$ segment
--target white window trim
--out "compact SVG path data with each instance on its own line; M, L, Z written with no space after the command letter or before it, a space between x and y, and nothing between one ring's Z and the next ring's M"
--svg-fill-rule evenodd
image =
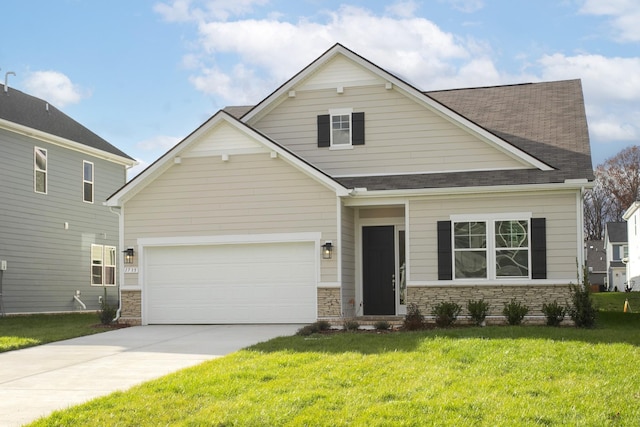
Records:
M453 280L462 282L483 281L525 280L531 280L532 269L531 264L532 249L531 248L531 222L532 214L530 213L510 213L482 214L472 215L474 214L450 215L450 221L452 222L451 231L451 251L453 271ZM496 257L495 230L495 221L511 220L515 221L522 220L526 220L528 225L527 235L528 239L528 276L524 277L518 276L496 276ZM455 277L455 254L456 256L454 224L458 222L485 222L487 235L486 243L487 263L487 277L483 278L459 278Z
M95 195L94 191L95 187L95 166L93 162L83 160L82 175L82 198L83 202L93 204L95 199ZM91 183L91 201L85 200L84 187L86 183ZM85 165L90 163L91 167L91 181L87 181L84 176L85 172Z
M330 139L330 143L329 150L336 150L353 149L353 123L352 118L353 108L341 108L337 109L330 109L329 112ZM333 116L348 115L349 117L349 144L334 144L333 137Z
M91 244L90 261L90 285L93 287L104 287L106 286L113 287L117 285L117 249L115 246L107 245ZM93 250L96 246L102 249L102 260L101 268L102 266L101 284L93 284L93 266L94 268L93 259ZM105 267L110 267L114 269L114 275L113 273L114 280L114 284L105 284ZM113 264L106 264L106 253L108 249L113 249L116 254L116 263L112 265Z
M34 164L34 169L33 176L34 180L33 184L34 192L40 194L48 194L48 150L40 147L34 146L34 159L33 157ZM37 190L37 172L43 172L45 177L44 186L45 184L45 191L43 192ZM43 151L45 155L45 163L46 169L44 170L39 169L37 165L37 151Z

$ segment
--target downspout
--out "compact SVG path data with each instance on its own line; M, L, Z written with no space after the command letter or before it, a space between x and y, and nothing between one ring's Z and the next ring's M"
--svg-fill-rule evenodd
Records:
M578 262L579 266L578 271L578 277L580 282L584 283L585 278L583 277L584 273L585 257L585 252L584 247L585 243L584 236L584 205L585 187L581 186L578 206L579 228L578 232L579 248L579 257Z
M122 293L121 291L124 280L124 272L123 261L122 257L119 257L119 272L118 277L119 281L118 286L118 306L115 317L113 320L114 323L118 321L121 315L122 305ZM122 216L120 211L114 211L114 207L109 207L110 212L118 216L119 232L119 248L122 248L124 245L124 240L122 231L123 227L122 220Z

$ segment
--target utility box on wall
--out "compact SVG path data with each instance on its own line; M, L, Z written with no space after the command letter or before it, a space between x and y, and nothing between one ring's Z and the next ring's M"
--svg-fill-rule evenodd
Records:
M0 260L0 271L5 271L7 268L7 261L5 260Z

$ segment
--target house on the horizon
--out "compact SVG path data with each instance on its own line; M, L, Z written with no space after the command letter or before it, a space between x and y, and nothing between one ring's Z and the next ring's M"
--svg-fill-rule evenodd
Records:
M607 267L607 290L616 292L625 290L627 285L627 267L625 263L627 258L628 247L627 234L627 222L609 222L605 224L604 241L604 245L606 253Z
M608 282L607 275L607 263L606 252L603 239L598 239L596 240L587 240L585 243L585 260L588 272L588 278L593 290L605 291Z
M634 291L640 291L640 206L640 202L636 201L630 206L624 214L622 218L626 221L627 239L627 250L625 262L626 266L627 290Z
M135 160L47 102L10 87L0 86L0 314L67 312L98 309L106 286L109 303L116 304L118 297L117 280L121 249L119 243L119 218L117 211L104 205L106 198L126 182L126 169L136 164Z
M222 109L145 170L109 197L107 204L122 211L123 246L134 248L134 262L122 276L121 320L132 324L189 323L302 323L349 318L364 320L402 316L412 303L428 315L437 303L450 300L462 305L481 298L490 303L490 315L502 319L503 305L514 299L529 306L529 319L542 318L542 304L557 301L564 305L576 280L576 262L584 265L583 194L594 182L589 139L580 80L574 80L425 92L337 43L256 105Z

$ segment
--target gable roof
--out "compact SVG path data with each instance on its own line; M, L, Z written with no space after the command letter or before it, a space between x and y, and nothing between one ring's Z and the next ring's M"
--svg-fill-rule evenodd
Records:
M14 124L39 131L83 145L91 149L101 151L127 160L127 164L135 164L135 160L122 151L59 110L46 101L22 92L13 88L7 88L6 93L4 86L0 84L0 119Z
M607 268L606 252L604 246L604 241L601 239L597 240L588 240L585 242L586 246L587 258L586 260L587 266L591 268L592 272L606 272Z
M251 138L258 144L273 152L294 167L313 178L320 183L333 190L340 196L348 195L350 191L328 175L279 144L234 117L224 110L220 110L199 127L130 181L124 185L108 198L106 202L107 206L119 206L160 175L195 144L211 129L222 122L228 123L235 129Z
M627 230L627 222L607 222L605 228L605 242L618 243L626 243L628 239Z
M336 44L319 58L255 106L238 106L228 107L224 110L248 123L264 114L293 88L334 56L342 54L394 85L421 103L453 121L460 123L470 131L530 165L529 169L511 170L365 176L335 178L346 188L366 188L370 191L383 190L406 190L529 184L548 184L578 182L582 185L594 179L592 168L590 145L581 82L576 80L423 92L351 51L340 44Z

